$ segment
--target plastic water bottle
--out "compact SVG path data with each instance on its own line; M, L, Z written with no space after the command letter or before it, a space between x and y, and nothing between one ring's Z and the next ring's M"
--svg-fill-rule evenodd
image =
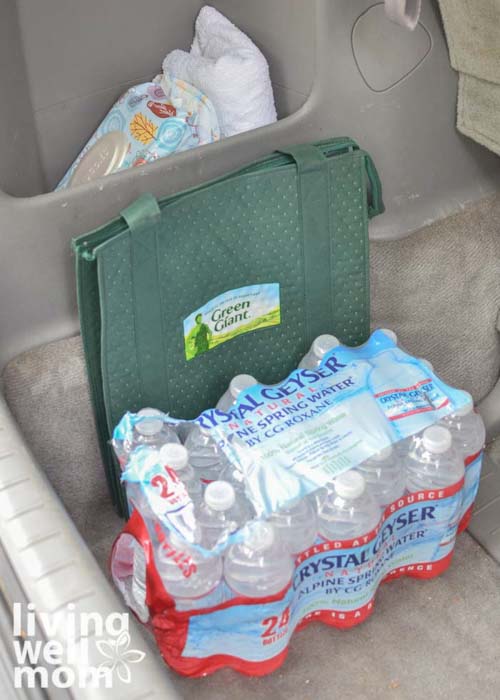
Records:
M283 546L275 532L273 525L267 522L255 522L248 528L249 532L244 542L233 545L229 548L224 558L224 576L227 584L236 595L251 598L264 598L277 594L290 584L294 568L294 562L288 550Z
M275 513L269 517L269 521L274 527L279 542L285 544L292 554L298 554L308 549L314 544L317 534L317 530L316 513L313 505L309 499L303 498L290 506Z
M164 422L164 415L161 411L150 408L140 410L137 415L141 420L135 424L130 449L132 452L137 446L146 445L160 449L165 443L180 443L179 438L173 427Z
M221 582L223 569L222 557L214 555L206 555L190 545L174 533L169 533L164 542L158 545L156 551L156 564L158 572L167 591L182 609L188 609L197 607L197 601L214 591Z
M159 459L162 466L172 468L175 472L177 477L185 486L189 495L194 503L202 500L202 485L200 480L192 467L189 463L189 455L188 451L184 446L174 443L169 443L162 447L159 454Z
M437 425L428 428L423 432L422 437L415 441L410 452L406 458L407 483L407 490L411 493L422 491L443 489L453 485L463 479L465 472L464 462L462 456L452 445L452 434L448 429L442 426Z
M474 411L472 395L468 394L469 402L463 407L455 411L455 413L442 419L441 424L451 432L454 446L460 451L465 461L471 457L477 455L484 447L486 439L486 433L484 424L479 414Z
M149 446L143 446L138 449L131 455L126 465L123 476L123 481L125 485L130 515L136 508L143 518L152 520L153 516L148 497L144 490L143 486L148 473L159 463L159 451Z
M203 548L209 550L226 541L229 536L245 525L252 516L249 506L246 500L237 496L235 489L231 484L225 481L216 481L206 487L203 500L196 513L198 530L197 541Z
M208 433L202 430L199 426L195 425L188 434L185 444L190 456L190 463L201 481L205 485L215 481L219 480L223 471L228 466L228 461L215 442Z
M373 456L358 466L357 470L363 477L366 483L368 489L378 503L381 508L383 508L397 500L404 494L406 485L406 472L399 455L396 450L389 446Z
M258 384L258 382L252 375L242 374L234 377L226 391L217 404L216 408L226 413L230 412L231 409L238 399L239 395L244 391Z
M309 369L313 370L318 368L326 354L335 348L341 345L340 341L333 335L322 335L315 339L309 351L301 361L299 365L299 369Z
M318 525L319 533L325 540L336 541L355 539L371 532L378 524L381 518L379 505L367 490L365 480L361 474L354 470L349 470L336 478L329 487L325 497L318 501Z

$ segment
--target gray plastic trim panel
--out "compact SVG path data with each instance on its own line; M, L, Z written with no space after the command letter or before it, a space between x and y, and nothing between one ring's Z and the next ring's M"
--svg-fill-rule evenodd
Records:
M1 570L4 587L10 574L22 585L24 600L34 603L37 611L54 613L73 603L76 612L96 612L105 617L109 614L127 612L107 580L26 446L2 397L0 395L0 540L11 567L11 572ZM76 700L97 700L115 698L119 700L175 700L179 697L169 681L168 672L159 654L155 656L146 644L134 618L130 615L131 648L145 653L145 659L133 667L131 684L124 684L115 676L112 690L74 687L70 689L70 696ZM95 646L90 642L90 663L97 666L104 660ZM56 638L64 644L67 640L65 630L58 629ZM18 600L18 594L8 589L3 598ZM47 696L56 700L60 697L58 691L48 691Z

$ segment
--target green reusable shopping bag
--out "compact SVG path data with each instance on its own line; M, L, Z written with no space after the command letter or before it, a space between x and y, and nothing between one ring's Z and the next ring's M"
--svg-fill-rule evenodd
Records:
M317 335L332 333L348 344L362 343L369 335L369 274L368 219L383 211L380 182L370 156L349 139L339 138L315 144L304 144L287 148L229 175L157 202L152 195L143 195L111 223L74 241L81 326L95 416L111 494L118 511L125 513L125 502L109 444L113 428L127 410L136 411L147 406L158 408L178 418L196 418L205 408L213 407L235 374L252 374L263 384L277 383L295 368Z

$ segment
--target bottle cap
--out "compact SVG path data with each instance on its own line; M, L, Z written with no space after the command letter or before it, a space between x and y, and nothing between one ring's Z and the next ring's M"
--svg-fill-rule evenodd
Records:
M245 539L245 545L255 551L265 550L271 547L275 540L275 533L272 524L267 522L258 521L254 523L248 528L249 533Z
M431 362L425 359L421 358L420 357L419 362L431 372L434 372L434 368Z
M78 164L71 178L69 185L72 186L80 185L110 174L119 169L122 165L128 152L129 144L127 136L122 131L111 131L100 138L88 151L82 158Z
M382 328L384 329L380 329L386 336L396 344L398 343L398 337L396 333L390 329L388 329Z
M363 476L359 473L353 470L349 470L339 476L334 480L335 490L339 497L346 499L355 499L359 497L364 493L366 484Z
M320 336L315 339L312 346L312 350L314 355L319 358L323 358L329 351L341 345L340 341L336 337L332 335L325 334Z
M149 407L146 407L138 411L137 415L141 417L159 417L163 418L163 414L160 410Z
M163 414L155 409L143 409L136 415L141 419L135 424L135 428L138 433L146 437L151 437L161 432L163 428Z
M454 415L461 417L463 417L472 413L474 406L472 397L469 393L465 392L464 393L467 399L467 403L463 406L459 408L454 411Z
M187 449L183 445L175 443L168 443L161 448L160 453L160 458L162 466L168 466L172 468L176 471L181 471L187 467L189 459L189 454Z
M225 481L216 481L209 484L206 488L204 498L206 505L210 508L217 511L225 511L231 508L235 502L235 492L232 485Z
M379 461L383 461L390 458L393 453L393 449L392 446L388 446L380 451L376 454L371 457L372 460Z
M432 426L424 431L422 440L424 448L428 451L435 454L442 454L451 448L452 442L452 437L450 432L447 428L439 426Z
M230 383L229 389L231 396L235 399L237 399L241 392L259 383L253 376L245 374L241 374L234 377Z

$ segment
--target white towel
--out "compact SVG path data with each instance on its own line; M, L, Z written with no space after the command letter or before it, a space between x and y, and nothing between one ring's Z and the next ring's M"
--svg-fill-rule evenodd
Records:
M261 52L249 38L213 7L205 6L200 12L196 21L196 32L190 53L180 50L175 50L166 56L163 66L164 73L193 84L208 96L217 111L222 136L228 137L238 133L263 126L276 121L277 117L267 61Z

